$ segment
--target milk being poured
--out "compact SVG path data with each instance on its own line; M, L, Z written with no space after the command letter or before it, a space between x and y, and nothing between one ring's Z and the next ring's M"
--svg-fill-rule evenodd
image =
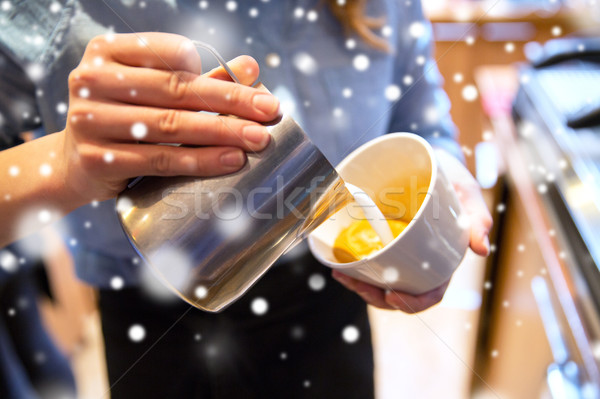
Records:
M364 217L359 219L355 218L346 228L342 229L335 240L333 247L333 254L337 261L341 263L347 263L357 261L365 258L386 246L406 228L408 222L398 219L389 220L383 215L381 211L368 195L361 189L349 183L345 183L347 189L352 195L356 203L360 206L363 211Z

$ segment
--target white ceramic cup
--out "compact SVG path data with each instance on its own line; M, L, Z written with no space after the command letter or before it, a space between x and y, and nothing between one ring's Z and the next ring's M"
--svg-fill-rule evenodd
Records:
M354 203L347 205L312 232L308 238L309 247L314 256L322 263L347 275L386 289L392 289L416 295L432 290L447 282L464 257L469 244L469 224L467 216L463 212L454 189L440 168L433 149L422 137L410 133L392 133L370 141L354 151L341 162L336 169L344 180L364 190L378 206L386 217L410 221L404 231L385 247L358 261L347 263L339 263L334 256L332 248L335 240L343 229L357 219L365 219L361 209Z

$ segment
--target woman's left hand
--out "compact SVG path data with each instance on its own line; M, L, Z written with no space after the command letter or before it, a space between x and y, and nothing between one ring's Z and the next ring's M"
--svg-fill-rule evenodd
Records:
M492 217L484 201L481 191L480 186L463 164L453 156L441 149L436 149L436 153L440 166L455 188L463 209L470 219L470 248L478 255L487 256L490 250L489 241L489 232L492 226ZM412 295L403 292L383 289L353 278L334 269L332 276L345 287L357 293L369 304L382 309L397 309L409 313L416 313L424 310L440 302L448 286L449 281L430 291L419 295Z

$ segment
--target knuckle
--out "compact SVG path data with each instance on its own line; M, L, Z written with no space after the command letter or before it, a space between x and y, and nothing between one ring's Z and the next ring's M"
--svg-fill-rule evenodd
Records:
M178 101L182 101L186 96L188 90L187 83L180 74L173 72L169 74L167 85L168 85L168 93L174 100Z
M91 114L89 108L80 102L76 101L70 103L68 109L67 122L76 122L80 123L88 120L87 115Z
M226 99L227 99L231 106L236 106L241 104L242 100L242 91L240 85L231 85L230 89L226 95Z
M214 132L215 136L215 140L220 143L224 143L228 141L229 136L231 136L234 131L232 125L231 120L232 119L222 115L217 115L217 121L215 124L215 130Z
M95 49L100 48L105 44L104 36L102 35L96 35L90 39L86 47L89 48Z
M80 143L77 148L77 152L81 168L89 172L98 171L104 163L103 162L102 151L94 145L86 143Z
M78 93L81 88L95 86L98 81L100 77L98 73L94 73L88 69L78 67L69 73L68 82L69 88L72 96L77 93Z
M152 170L159 175L164 175L170 172L171 164L171 158L169 154L165 151L159 151L152 155L149 160L151 170Z
M179 130L180 126L180 111L173 109L166 109L162 114L159 119L158 127L161 134L167 135L171 136L176 134Z

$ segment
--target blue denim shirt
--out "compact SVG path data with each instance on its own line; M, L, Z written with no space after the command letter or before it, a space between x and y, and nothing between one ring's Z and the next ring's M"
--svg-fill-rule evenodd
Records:
M47 0L30 0L17 3L7 10L0 10L0 146L14 145L19 132L37 127L50 134L65 128L66 114L56 105L68 102L67 76L77 65L89 40L94 36L108 32L159 31L178 33L213 45L227 60L243 53L253 56L261 66L261 81L280 98L284 110L295 118L334 166L354 149L371 139L390 132L408 131L420 134L434 145L443 147L460 158L462 153L455 141L455 130L449 116L449 102L441 87L441 79L431 56L431 27L423 16L420 2L416 0L369 0L367 10L368 15L385 18L385 24L378 33L387 39L393 51L387 53L376 50L355 36L346 37L339 23L318 0L246 0L237 2L235 7L227 7L227 1L130 0L112 1L86 0L59 2ZM65 236L74 251L79 277L92 284L107 287L112 276L120 276L128 283L135 283L137 275L136 255L119 226L112 201L84 206L69 215ZM205 65L213 61L208 55L202 54Z

